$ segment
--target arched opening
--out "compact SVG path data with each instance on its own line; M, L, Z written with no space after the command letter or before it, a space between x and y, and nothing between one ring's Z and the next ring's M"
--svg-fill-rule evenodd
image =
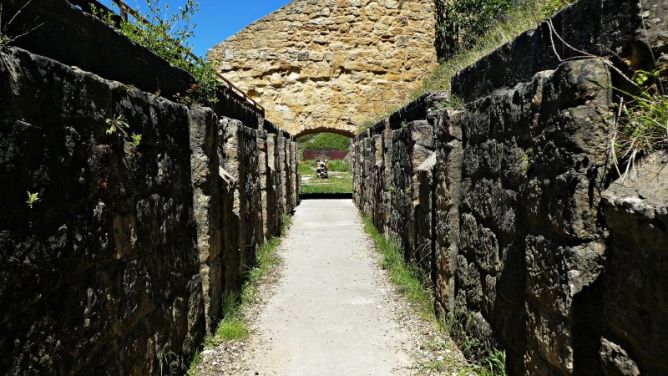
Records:
M348 156L352 133L345 131L328 129L324 130L318 130L303 131L295 137L299 148L298 152L300 180L300 198L352 197L352 171Z
M355 135L354 133L348 130L338 128L328 127L318 127L314 128L310 128L301 130L298 134L295 135L295 138L300 138L309 135L319 133L329 133L338 134L350 138L354 137Z

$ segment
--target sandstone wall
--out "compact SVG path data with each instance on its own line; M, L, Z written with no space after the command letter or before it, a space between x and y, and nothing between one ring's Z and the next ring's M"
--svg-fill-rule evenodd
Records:
M510 375L660 375L666 373L663 319L668 313L663 292L668 279L661 271L666 262L658 249L665 249L668 190L664 152L647 157L630 181L619 181L609 159L609 133L614 97L611 89L620 81L601 60L587 59L553 64L547 69L487 90L487 74L518 55L516 51L543 51L533 43L540 30L524 35L460 74L460 83L465 77L472 86L465 86L468 102L463 110L447 108L432 95L420 99L355 138L351 148L354 176L353 197L362 212L371 217L379 228L403 247L406 259L420 267L433 280L437 309L469 357L480 358L494 346L505 350ZM667 17L658 6L645 9L632 0L619 0L604 4L602 9L635 9L627 15L630 24L642 12L653 21ZM627 42L640 43L643 33L628 31L626 23L617 35ZM545 56L528 54L518 72L531 69L532 60L546 61ZM614 30L619 21L596 21L612 23L582 30ZM599 6L597 0L576 3L574 10ZM660 56L666 45L650 44L645 46ZM567 9L554 20L562 20L574 9ZM611 45L626 43L609 37Z
M433 45L435 30L433 0L294 0L290 4L252 24L209 51L209 59L215 62L220 72L260 102L267 110L267 116L279 126L296 135L304 131L325 128L344 131L352 135L359 123L387 112L389 108L403 103L407 95L420 85L420 79L430 74L436 63L436 54Z
M266 129L257 129L262 115L243 116L253 127L223 114L240 113L236 104L223 103L216 109L186 106L18 48L4 48L0 54L0 166L2 172L0 240L0 374L17 375L69 374L134 375L184 374L196 349L200 347L206 333L213 332L222 314L223 295L238 291L249 268L255 263L255 252L265 239L279 234L279 215L289 214L297 203L295 155L296 146L291 137L266 123ZM291 172L290 188L276 175L278 159L283 161L282 170ZM289 200L282 202L266 192L290 192ZM40 194L38 201L28 206L26 191ZM265 136L271 143L284 145L283 150L261 146ZM141 134L141 142L134 146L124 134ZM108 132L110 122L127 129ZM133 69L128 62L119 69ZM170 66L157 66L169 72Z

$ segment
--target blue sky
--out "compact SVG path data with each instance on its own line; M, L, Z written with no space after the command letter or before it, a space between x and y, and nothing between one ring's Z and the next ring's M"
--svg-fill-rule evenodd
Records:
M199 0L199 11L193 20L196 25L195 36L191 42L195 54L204 57L207 50L240 30L247 25L287 4L291 0ZM124 0L127 4L136 9L143 9L142 4L145 4L145 0ZM169 3L171 9L176 9L186 1L184 0L161 0ZM100 0L103 4L110 6L112 0Z

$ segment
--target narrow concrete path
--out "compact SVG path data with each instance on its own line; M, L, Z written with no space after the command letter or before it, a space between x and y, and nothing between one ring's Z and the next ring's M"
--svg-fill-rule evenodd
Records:
M411 373L412 360L402 345L409 341L409 334L399 326L388 299L390 287L379 275L378 266L371 254L372 245L364 232L357 210L351 200L304 200L297 209L290 229L279 250L284 262L282 276L256 323L255 334L251 340L252 353L248 360L258 375L402 375Z

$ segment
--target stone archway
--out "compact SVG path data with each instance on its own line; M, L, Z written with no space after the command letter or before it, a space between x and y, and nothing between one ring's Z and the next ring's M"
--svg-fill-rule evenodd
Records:
M356 135L353 129L350 130L331 127L317 127L313 128L309 128L303 129L293 137L298 140L300 137L312 134L321 133L333 133L341 135L347 137L352 138Z

